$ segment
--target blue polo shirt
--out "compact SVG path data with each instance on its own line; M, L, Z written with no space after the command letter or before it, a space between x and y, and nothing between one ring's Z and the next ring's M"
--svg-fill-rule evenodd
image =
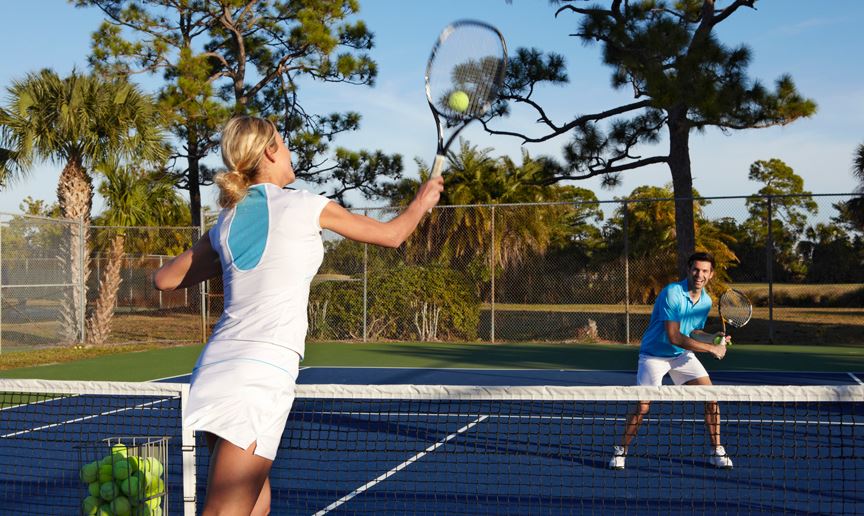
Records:
M712 300L703 288L699 299L695 304L691 299L688 292L688 282L686 277L683 281L669 284L661 291L654 304L648 328L642 338L640 352L647 355L661 357L674 357L682 354L686 350L670 343L665 330L665 321L677 321L680 325L680 333L689 336L692 331L704 328L709 313L712 306Z

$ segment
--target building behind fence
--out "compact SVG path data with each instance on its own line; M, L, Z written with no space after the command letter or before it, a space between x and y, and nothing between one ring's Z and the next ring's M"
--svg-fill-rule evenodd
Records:
M447 207L437 207L405 245L394 250L352 242L325 231L325 259L310 292L309 333L311 340L500 342L521 341L638 343L647 325L655 296L665 284L676 279L674 229L671 199L598 202ZM1 215L0 220L0 299L0 351L24 350L85 342L95 306L112 272L119 269L108 346L139 342L203 342L222 309L221 280L169 293L153 290L149 276L170 257L191 246L200 234L199 228L88 228L86 270L76 267L74 249L84 249L83 230L77 222L20 215ZM802 197L727 197L695 200L699 243L734 251L736 256L717 256L724 264L715 281L715 294L732 283L750 295L756 308L753 322L735 334L740 342L864 345L864 245L862 234L843 222L842 207L852 194ZM397 212L383 208L358 210L371 217L386 221ZM105 251L116 238L122 237L122 256ZM807 207L803 224L794 216Z

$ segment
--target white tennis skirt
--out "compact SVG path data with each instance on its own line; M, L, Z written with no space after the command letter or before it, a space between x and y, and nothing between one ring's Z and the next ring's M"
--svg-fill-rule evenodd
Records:
M193 372L189 396L183 417L184 426L193 430L209 432L245 450L253 443L257 443L254 454L271 460L275 459L287 418L294 400L295 385L298 374L300 357L295 351L274 344L246 341L215 341L207 344L200 356Z

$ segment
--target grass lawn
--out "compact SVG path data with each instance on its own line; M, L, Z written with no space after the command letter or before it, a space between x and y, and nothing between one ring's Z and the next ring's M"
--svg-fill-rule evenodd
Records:
M435 368L552 369L635 370L639 347L616 344L571 344L527 343L488 344L466 343L412 343L392 342L367 344L353 343L309 343L304 366L411 367ZM0 356L0 377L124 381L142 381L190 373L202 345L189 346L155 347L111 354L87 354L96 350L82 350L78 356L66 355L68 361L25 367L24 352ZM864 349L856 347L830 346L739 345L734 346L722 362L704 360L709 370L799 371L864 371ZM5 362L9 356L22 355L16 363L19 367L9 368Z

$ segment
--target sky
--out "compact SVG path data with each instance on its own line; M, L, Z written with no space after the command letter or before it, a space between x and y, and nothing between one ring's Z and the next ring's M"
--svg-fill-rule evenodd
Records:
M860 22L864 17L864 3L859 0L835 0L825 3L808 0L759 0L756 10L744 8L718 26L717 35L727 46L748 45L753 54L749 75L770 87L783 73L791 74L800 92L818 103L817 115L783 127L723 133L715 129L691 136L691 159L695 188L704 196L750 195L761 186L747 179L749 167L755 160L782 159L804 179L805 189L815 193L849 193L857 186L851 171L852 153L864 140L864 70L858 61L864 40ZM307 86L302 93L306 106L321 113L352 110L363 115L360 131L339 137L335 144L352 149L375 149L403 155L406 176L417 176L416 157L430 164L435 152L435 127L425 99L423 76L429 52L441 29L455 19L481 19L500 28L512 53L519 47L532 47L564 55L570 80L566 86L540 88L535 97L559 124L581 114L602 111L634 100L627 90L614 90L610 85L610 70L600 63L599 46L585 46L573 36L579 16L568 12L555 17L555 9L545 0L360 0L360 16L375 35L375 47L371 53L379 68L374 88L326 84ZM103 18L96 8L75 8L63 0L3 0L4 30L0 32L0 48L7 49L0 62L0 102L7 103L7 87L15 80L47 66L66 76L74 68L86 71L91 35ZM17 213L24 197L56 202L56 182L63 164L44 162L0 192L0 212ZM519 163L523 148L533 155L559 156L568 136L522 147L520 140L504 136L489 136L476 124L461 134L473 144L492 149L492 156L510 155ZM639 185L664 185L670 182L669 168L660 165L625 172L620 186L604 190L597 178L574 184L594 190L600 200L625 196ZM517 110L499 127L519 130L534 135L544 134L531 112ZM668 153L665 143L641 148L643 157ZM215 206L215 188L204 188L203 200L211 206ZM156 79L142 79L142 87L149 90L159 85ZM368 200L348 199L355 206L372 205ZM94 215L102 209L101 199L94 202ZM219 164L217 155L207 161Z

